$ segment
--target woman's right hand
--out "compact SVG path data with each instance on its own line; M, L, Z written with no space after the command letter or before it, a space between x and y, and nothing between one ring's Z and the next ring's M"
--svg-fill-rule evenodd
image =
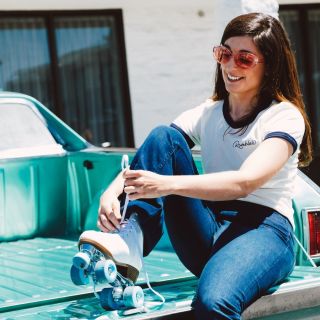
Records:
M98 218L97 225L100 230L104 232L108 232L113 231L120 228L121 213L120 212L120 203L116 194L110 190L106 190L102 195L100 199L100 204L98 212Z

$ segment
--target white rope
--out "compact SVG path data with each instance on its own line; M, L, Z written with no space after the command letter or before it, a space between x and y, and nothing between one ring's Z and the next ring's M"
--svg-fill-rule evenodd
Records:
M160 301L156 303L157 307L159 307L165 303L165 299L163 295L162 295L158 292L152 288L150 283L148 274L146 270L145 269L145 265L143 261L143 266L144 272L146 279L147 285L150 291L160 299Z
M143 259L143 254L144 253L140 252L142 259L142 268L144 271L145 276L148 288L149 288L151 292L159 298L161 302L160 301L160 305L158 301L157 306L160 306L165 303L165 298L158 292L152 288L150 283L148 273L147 273ZM128 155L124 154L122 158L121 165L122 171L129 169L129 159ZM129 201L128 195L126 195L125 201L121 218L121 220L120 224L123 223L126 213Z
M129 169L129 159L128 155L124 154L122 158L121 165L122 171ZM120 224L123 223L126 213L129 201L128 195L126 195L125 201L121 218Z
M313 267L317 268L317 266L311 257L305 249L301 243L298 239L294 233L294 237L300 247L307 258Z

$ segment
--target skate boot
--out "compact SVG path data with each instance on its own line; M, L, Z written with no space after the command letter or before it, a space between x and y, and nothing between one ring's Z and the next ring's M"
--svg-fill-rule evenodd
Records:
M97 294L101 304L105 309L110 310L129 308L138 308L142 306L144 301L144 295L141 287L134 285L142 268L143 236L136 214L132 214L128 220L121 223L120 229L113 232L106 233L97 231L86 231L81 234L79 241L79 248L80 252L73 257L73 264L71 268L71 278L74 284L78 285L89 284L89 278L92 278L94 285L101 284L108 284L109 288L104 288L101 292Z
M106 256L112 259L117 266L120 273L125 277L131 279L134 283L137 280L139 273L142 267L143 235L139 224L137 220L137 215L134 214L126 221L120 225L120 230L108 233L93 231L86 231L80 235L79 245L88 244L92 245Z

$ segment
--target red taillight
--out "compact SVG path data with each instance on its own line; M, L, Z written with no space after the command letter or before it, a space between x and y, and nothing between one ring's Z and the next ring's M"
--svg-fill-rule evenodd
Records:
M308 212L309 232L309 241L310 255L319 255L320 253L320 211L310 211Z

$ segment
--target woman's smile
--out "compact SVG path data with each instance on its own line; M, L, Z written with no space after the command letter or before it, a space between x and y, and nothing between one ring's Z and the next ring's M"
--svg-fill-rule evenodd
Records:
M241 80L245 78L244 77L232 75L228 73L227 74L227 79L232 82L236 82Z

